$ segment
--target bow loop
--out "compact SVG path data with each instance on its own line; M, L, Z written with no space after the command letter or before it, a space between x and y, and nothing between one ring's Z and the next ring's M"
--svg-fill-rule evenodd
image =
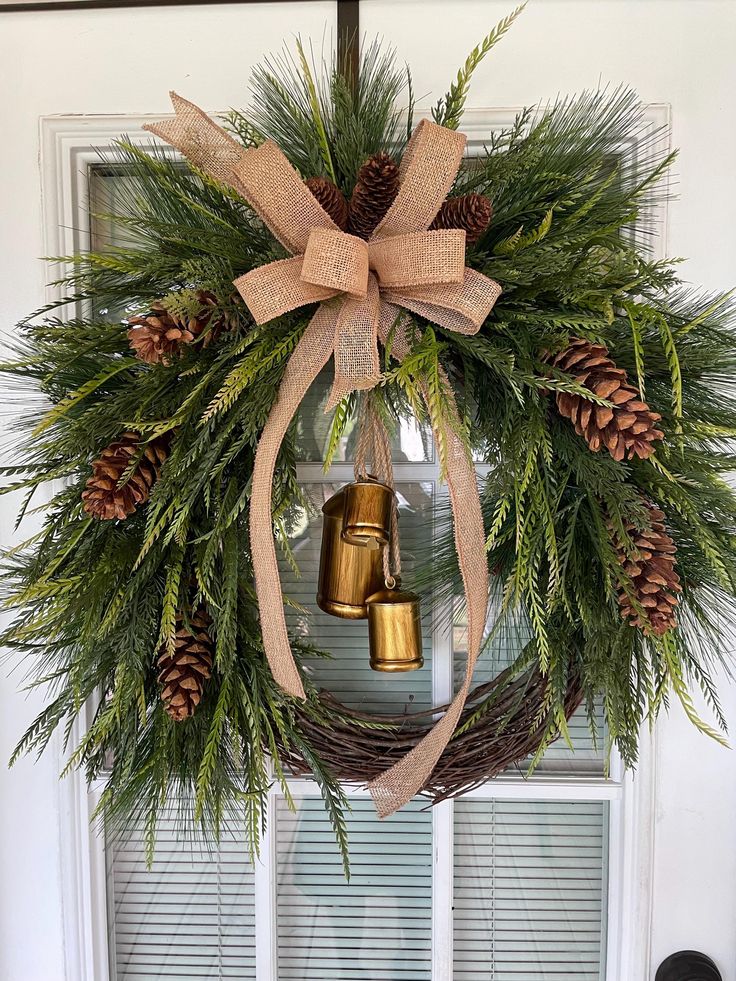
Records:
M279 260L257 268L235 280L234 285L244 300L257 324L262 324L302 306L327 300L337 295L337 290L325 288L302 279L303 256L297 256L290 259Z
M371 269L375 272L381 288L416 287L437 284L463 283L465 264L465 231L457 229L408 233L370 242L368 248Z
M403 155L400 168L400 188L395 200L373 234L372 239L385 238L407 233L427 230L438 212L452 186L460 166L466 145L466 138L462 133L443 127L424 119L417 125Z

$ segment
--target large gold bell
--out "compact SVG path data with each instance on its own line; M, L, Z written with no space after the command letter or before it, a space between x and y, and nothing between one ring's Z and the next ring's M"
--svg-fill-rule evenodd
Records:
M317 602L321 610L334 616L351 619L365 619L367 615L366 598L381 588L384 582L382 548L371 549L351 544L342 538L345 504L345 487L326 502L323 507L323 524Z
M368 477L347 485L344 489L344 509L342 533L343 540L352 544L372 548L377 548L388 545L394 493L390 487L372 478Z
M423 667L422 642L419 598L416 594L395 589L381 589L367 599L369 635L370 665L372 669L385 672L398 672L414 670Z

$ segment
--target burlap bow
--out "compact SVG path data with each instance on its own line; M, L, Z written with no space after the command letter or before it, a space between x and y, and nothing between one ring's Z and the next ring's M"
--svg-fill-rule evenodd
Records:
M391 339L391 354L401 361L409 351L404 309L449 329L470 335L479 329L501 291L497 283L465 266L465 232L458 230L427 231L457 175L465 147L465 136L423 120L416 128L402 159L400 192L368 243L339 230L314 197L276 144L270 142L245 150L198 108L172 93L176 118L145 127L180 150L197 167L239 192L293 257L256 268L234 282L258 324L307 304L320 303L287 365L279 393L263 431L255 458L250 509L251 548L265 651L275 679L291 696L306 697L288 639L272 524L272 482L279 450L292 418L313 381L334 353L335 375L329 406L353 390L373 388L381 380L377 341ZM474 470L458 433L457 409L450 394L446 419L435 420L435 438L444 442L447 453L447 481L453 512L456 546L466 595L468 619L468 657L464 682L444 716L414 749L369 785L380 817L394 812L423 787L455 729L466 700L483 636L488 588L483 524Z

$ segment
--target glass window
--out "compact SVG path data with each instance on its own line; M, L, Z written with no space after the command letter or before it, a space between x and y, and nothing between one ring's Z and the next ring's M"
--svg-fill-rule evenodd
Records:
M605 943L605 924L607 805L602 802L459 800L454 809L454 981L547 981L554 978L579 981L600 981Z
M107 839L111 976L118 981L160 979L203 981L217 981L224 978L255 979L255 920L254 873L245 848L245 827L235 816L231 820L232 832L216 847L195 838L182 838L173 806L160 823L153 862L149 870L146 862L145 829L139 825L124 839Z

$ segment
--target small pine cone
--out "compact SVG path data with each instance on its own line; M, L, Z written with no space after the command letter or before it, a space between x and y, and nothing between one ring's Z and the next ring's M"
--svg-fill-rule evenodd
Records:
M356 184L351 197L349 209L349 230L355 235L368 240L384 216L398 193L400 179L398 166L391 156L382 151L367 160L358 172Z
M213 320L217 307L217 298L209 291L201 291L196 295L201 307L195 316L182 318L168 311L161 301L152 302L149 314L129 319L128 338L137 358L149 364L161 364L167 367L181 351L183 345L195 343L201 338L205 347L221 333L232 326L222 315Z
M609 357L607 347L574 337L566 349L551 359L551 363L560 370L572 376L589 390L613 404L611 408L595 404L578 394L559 392L556 397L557 408L561 415L571 420L577 433L585 438L594 453L604 446L616 461L636 456L645 460L654 452L654 441L663 439L663 432L656 427L656 422L662 418L642 400L637 389L628 383L626 371L617 367Z
M343 194L332 181L323 177L314 177L306 179L305 184L324 210L341 230L346 231L348 224L348 204Z
M681 591L680 579L676 569L676 548L665 527L663 511L648 502L649 524L648 529L640 530L630 523L625 526L634 547L634 552L628 555L619 541L614 540L622 567L631 580L634 596L646 615L644 621L624 588L619 589L618 597L622 615L647 635L652 633L661 636L676 625L676 609Z
M101 520L124 519L148 500L153 485L158 478L160 470L168 454L168 436L160 437L147 443L133 473L119 486L121 479L134 459L141 451L141 437L133 432L125 432L120 440L109 445L94 462L92 475L87 481L82 497L85 512Z
M181 721L192 716L201 700L205 681L210 678L213 660L213 643L209 633L210 618L204 609L200 609L190 617L187 626L183 616L178 615L173 654L168 652L165 645L160 649L157 665L161 696L167 714L175 721Z
M461 229L466 231L466 243L473 244L483 235L490 223L492 215L492 205L490 199L483 195L474 193L447 199L442 205L429 229Z

